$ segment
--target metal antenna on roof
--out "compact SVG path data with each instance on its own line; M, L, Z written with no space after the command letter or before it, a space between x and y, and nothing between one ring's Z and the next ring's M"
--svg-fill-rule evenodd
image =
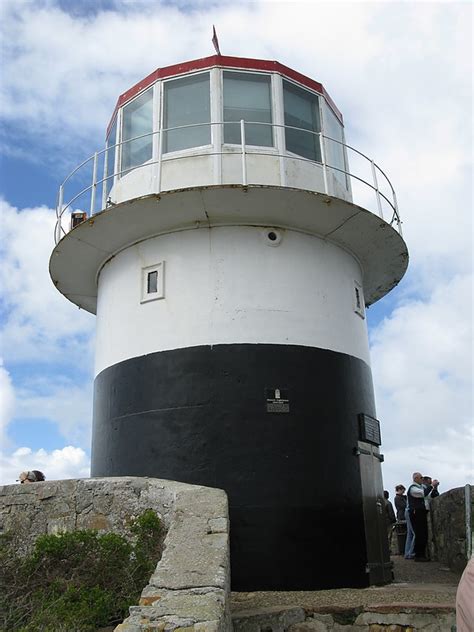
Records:
M213 33L212 42L216 51L217 55L221 55L218 39L215 27L213 24Z

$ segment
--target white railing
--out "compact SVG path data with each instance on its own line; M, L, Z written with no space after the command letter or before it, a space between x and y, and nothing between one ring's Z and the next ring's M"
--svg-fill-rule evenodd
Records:
M89 206L86 215L91 216L115 203L108 196L114 184L123 176L135 170L153 166L155 182L152 192L158 194L162 192L162 164L170 161L203 156L220 156L239 153L241 157L241 174L239 183L248 186L248 154L283 158L322 165L324 193L331 195L327 176L330 172L344 174L347 192L352 198L352 185L353 181L362 185L375 196L377 213L384 220L383 203L387 204L391 215L390 224L394 224L402 235L401 223L395 191L389 179L382 169L372 159L353 147L321 133L301 128L240 120L241 141L240 145L222 145L219 151L214 151L212 143L200 152L198 148L189 148L180 152L163 154L163 139L165 134L177 130L207 126L239 125L238 122L201 123L164 129L138 136L107 147L91 156L75 168L65 179L59 188L56 210L55 244L67 233L62 224L62 219L66 211L73 210L75 204L80 201L82 206ZM246 142L246 125L263 125L272 127L272 131L279 128L295 130L319 137L319 145L321 160L311 159L288 152L280 153L273 147L258 148L254 145L248 146ZM152 146L156 144L156 160L148 160L142 164L120 168L122 160L122 150L125 145L146 138L150 138ZM335 143L343 148L345 169L328 163L327 157L328 143ZM353 152L370 171L370 180L349 170L347 151ZM66 187L77 178L72 196L65 200ZM385 194L381 189L378 182L381 175L388 188ZM101 205L97 208L97 187L102 187ZM114 159L113 172L109 174L107 164L111 155ZM104 176L98 180L99 163L102 163ZM83 205L85 196L88 202ZM153 142L156 136L158 143Z

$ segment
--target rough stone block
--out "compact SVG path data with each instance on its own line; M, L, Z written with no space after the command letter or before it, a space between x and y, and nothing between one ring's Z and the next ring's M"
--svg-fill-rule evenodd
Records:
M89 488L85 488L84 486L80 486L77 491L76 498L76 512L79 514L83 512L86 508L91 507L92 509L93 497L93 490Z
M26 492L22 494L11 494L5 496L2 500L2 502L6 507L14 505L18 506L19 505L30 505L35 502L36 498L34 494Z
M84 517L81 528L94 530L101 531L107 531L111 530L111 522L107 516L91 512Z
M288 632L327 632L327 630L331 630L333 627L333 623L332 618L330 625L326 622L319 621L314 619L310 619L303 622L294 624L288 628Z
M312 613L309 616L310 619L313 619L322 623L324 623L327 627L327 629L331 629L329 628L334 625L334 620L333 618L330 614Z
M176 492L175 511L179 511L181 508L185 508L187 515L205 516L206 520L216 518L227 517L227 498L225 492L221 490L197 486L191 494L189 490Z
M189 618L192 623L200 621L207 621L220 619L223 614L225 602L225 595L224 591L216 589L167 590L163 589L155 594L156 598L151 606L147 607L146 614L152 621L167 615ZM130 611L131 615L142 612L140 606L136 607L131 606Z
M436 615L434 614L411 612L378 613L374 612L365 612L358 617L355 623L358 625L372 626L378 624L386 627L392 625L409 627L411 626L417 629L432 624L436 624Z
M143 632L144 628L139 624L124 622L115 627L114 632Z
M284 607L276 606L249 611L242 611L232 616L232 621L234 632L259 632L266 629L276 632L285 632L291 626L298 623L302 623L305 619L305 614L303 609L298 607Z
M39 500L43 500L55 497L57 495L58 491L58 485L46 484L41 486L39 490L38 497Z
M216 518L208 520L208 533L227 533L229 530L229 522L227 518Z
M105 515L105 516L109 514L113 504L114 498L109 492L105 494L94 494L94 497L92 503L93 508L96 513Z
M214 621L199 622L194 625L195 632L219 632L223 627L219 625L219 621Z
M76 526L75 515L71 515L69 516L64 516L57 518L52 518L47 521L47 534L57 535L61 533L70 532L75 530Z
M180 512L171 525L167 535L165 547L162 558L155 572L150 581L150 585L176 589L209 586L227 589L229 574L229 545L227 533L208 534L207 529L207 519L197 516L188 516Z

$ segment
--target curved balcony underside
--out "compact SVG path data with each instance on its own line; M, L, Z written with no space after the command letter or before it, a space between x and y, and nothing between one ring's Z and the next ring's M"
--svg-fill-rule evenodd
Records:
M76 227L61 239L53 251L50 261L50 275L58 290L79 307L93 313L96 311L98 276L103 265L124 248L153 236L170 232L228 225L250 225L275 227L302 231L327 240L350 252L360 263L363 274L364 295L367 307L380 299L399 283L408 266L408 251L403 238L392 226L370 211L345 200L322 193L285 187L241 184L235 185L201 186L148 195L123 202L100 212Z

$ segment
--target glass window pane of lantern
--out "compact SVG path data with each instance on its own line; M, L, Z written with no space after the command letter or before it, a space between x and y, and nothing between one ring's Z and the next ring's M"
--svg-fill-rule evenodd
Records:
M224 122L229 123L224 126L224 143L241 144L240 121L242 120L250 122L245 125L245 141L247 145L273 146L271 99L271 80L269 76L246 73L224 72ZM251 123L264 123L267 125L255 124Z
M106 198L107 198L112 187L114 179L113 176L115 169L116 143L117 121L117 116L107 138L106 145L107 148L104 165L104 185L106 189Z
M326 147L326 159L328 166L337 168L331 170L336 180L345 187L347 187L345 174L338 170L346 170L343 145L335 141L343 142L343 129L341 124L329 107L325 105L324 110L325 136L330 137L325 139Z
M209 74L207 73L171 81L165 83L164 96L164 118L163 125L164 129L197 124L210 123L210 89ZM211 138L210 125L199 125L195 127L188 127L168 131L164 133L163 152L171 152L210 144Z
M285 127L286 150L315 161L321 162L320 140L319 135L314 133L321 132L318 97L317 96L289 82L283 81L284 101L284 111L285 125L292 128Z
M125 142L122 146L122 170L126 170L137 166L144 163L152 158L152 135L141 138L135 138L147 134L151 134L153 130L153 90L148 90L128 105L124 107L123 114L123 125L122 142L131 139L136 139Z

